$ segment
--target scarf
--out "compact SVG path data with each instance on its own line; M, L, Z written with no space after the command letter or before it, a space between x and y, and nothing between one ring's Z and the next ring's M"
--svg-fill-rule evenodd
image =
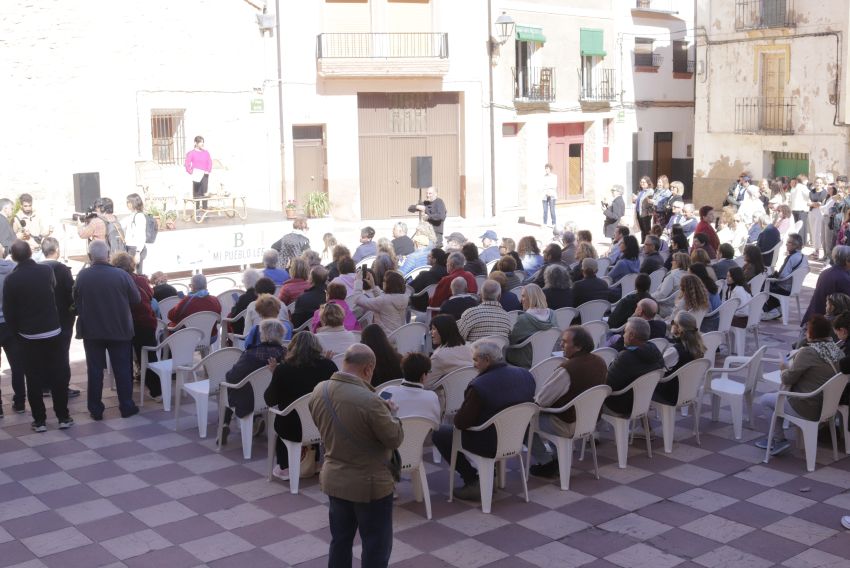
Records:
M815 341L808 344L817 354L822 359L836 369L836 363L845 356L844 352L841 349L834 341L830 339Z

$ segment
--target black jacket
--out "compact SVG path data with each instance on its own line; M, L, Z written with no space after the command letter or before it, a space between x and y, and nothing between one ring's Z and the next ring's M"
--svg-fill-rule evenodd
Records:
M410 237L403 235L403 236L393 239L392 243L394 251L397 256L405 256L415 252L415 245Z
M56 304L56 281L53 270L49 266L37 263L30 258L18 263L14 270L6 277L3 289L3 313L7 324L14 333L31 335L49 332L60 329L61 325ZM127 309L129 315L129 305Z
M462 295L460 296L454 296L445 301L440 307L440 314L447 314L453 316L456 321L459 320L464 311L479 304L478 298L474 295Z
M598 277L593 278L584 278L575 283L573 287L573 300L574 306L578 307L582 304L588 301L600 299L608 300L609 288L606 282Z
M645 257L640 267L640 272L648 275L664 266L664 260L658 251L651 254Z
M254 288L250 288L241 295L239 297L227 317L229 318L233 318L244 310L246 310L249 304L257 299L257 295ZM244 318L230 324L233 333L241 335L245 332L244 327L245 321Z
M768 225L759 235L757 239L756 244L763 254L763 261L765 266L769 266L772 265L774 253L766 254L772 249L781 241L781 237L777 228L772 225Z
M301 326L302 324L312 318L313 314L320 306L326 302L326 288L323 284L322 286L313 286L304 291L295 301L291 322L294 328Z
M178 290L172 286L168 284L159 284L153 288L153 296L158 302L166 298L171 297L179 296Z
M337 366L332 360L322 357L305 366L297 366L284 362L276 368L270 384L264 394L265 403L270 407L277 407L282 410L302 396L311 393L319 382L329 379L331 375L337 371ZM297 414L293 412L285 416L276 416L274 426L276 433L287 440L294 441L301 441L302 435L301 424Z
M63 330L72 329L74 324L75 316L73 301L73 292L74 280L70 268L66 265L56 260L47 260L42 263L52 268L56 283L55 292L56 306L61 326Z
M614 391L624 389L641 376L651 371L664 368L662 355L654 344L648 342L634 349L627 348L621 352L609 367L606 382ZM630 390L627 394L616 396L609 396L605 402L605 407L617 414L628 415L632 412L633 394Z
M446 267L439 265L432 265L429 270L421 272L410 282L410 286L418 293L433 284L437 284L441 279L447 275ZM428 297L424 295L420 298L410 297L410 304L412 308L421 311L425 311L428 306Z
M543 292L546 299L548 308L554 310L565 307L574 307L573 292L571 288L544 288Z

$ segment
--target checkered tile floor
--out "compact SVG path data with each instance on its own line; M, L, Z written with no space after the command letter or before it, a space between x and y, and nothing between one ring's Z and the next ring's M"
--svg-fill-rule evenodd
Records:
M755 421L758 430L746 429L743 443L733 441L728 412L712 423L707 407L701 420L702 446L691 435L692 417L679 418L673 454L664 454L659 436L654 438L652 459L639 438L630 451L628 469L618 470L611 432L604 432L599 448L600 480L593 478L590 460L575 463L570 491L561 492L554 481L530 479L530 502L525 504L515 464L505 490L497 491L491 515L483 515L474 503L447 502L447 467L427 461L434 513L432 522L424 518L424 504L413 502L410 481L401 482L394 520L395 540L391 562L406 567L619 567L726 566L757 568L778 565L794 568L850 566L850 532L840 528L839 517L850 512L850 457L833 462L830 449L820 448L817 471L808 475L799 452L761 463L762 453L750 443L763 432L764 418ZM76 424L70 431L58 431L51 416L48 434L32 434L29 415L11 415L8 370L2 374L5 416L0 433L0 566L84 568L103 566L226 567L326 566L329 535L326 502L314 478L303 481L301 495L289 495L287 484L264 480L265 439L255 442L253 460L243 462L238 435L232 435L229 447L217 454L212 437L200 441L188 406L177 433L171 416L149 401L140 415L121 420L113 396L103 423L88 420L83 397L71 401ZM771 322L762 327L762 340L772 346L788 345L797 335L797 327ZM74 384L86 387L81 348L75 344Z

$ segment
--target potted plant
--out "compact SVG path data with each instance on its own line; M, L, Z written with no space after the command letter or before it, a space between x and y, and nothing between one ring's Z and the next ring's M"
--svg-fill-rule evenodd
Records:
M295 200L288 200L285 209L286 216L288 219L292 219L296 217L296 213L297 207Z
M314 218L320 218L328 215L330 207L329 197L327 193L323 191L318 191L312 192L307 196L306 212L309 217Z

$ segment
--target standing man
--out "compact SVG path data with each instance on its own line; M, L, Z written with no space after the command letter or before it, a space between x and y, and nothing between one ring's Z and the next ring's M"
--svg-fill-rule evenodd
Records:
M61 329L60 337L62 348L60 365L63 381L70 383L71 374L69 352L73 335L76 316L73 307L73 289L74 281L71 270L68 266L59 261L60 251L58 239L51 237L45 237L41 242L41 249L45 259L43 263L52 269L56 281L55 294L56 305ZM68 388L68 398L80 396L80 390ZM43 384L44 396L49 396L49 391Z
M612 196L612 200L610 204L605 201L602 202L603 208L603 214L605 217L603 228L604 237L613 239L615 234L615 230L625 213L625 203L623 197L624 189L622 185L613 185L611 189Z
M23 366L20 351L19 340L16 333L11 330L5 319L2 309L2 304L0 301L0 346L4 351L11 370L13 394L13 411L20 414L25 413L26 387ZM5 259L5 250L0 244L0 283L0 299L2 299L4 285L6 278L15 268L15 263L11 260ZM0 417L3 416L2 406L0 406Z
M24 372L26 376L28 397L33 417L32 428L35 432L46 432L46 411L41 394L43 385L50 385L54 411L59 422L59 429L69 429L73 422L68 410L68 381L61 368L62 355L61 328L55 297L56 282L51 268L34 262L30 246L22 240L16 240L11 247L12 258L18 265L6 278L3 290L3 312L10 331L16 333L20 343Z
M541 185L543 212L543 225L547 227L547 213L550 213L553 228L557 225L556 220L556 207L558 180L557 175L553 173L551 164L547 163L544 168L545 172L543 176Z
M408 211L413 212L418 211L424 214L424 220L433 226L436 237L436 246L441 248L443 244L444 224L447 214L447 210L445 204L441 198L437 197L437 190L431 186L426 192L426 200L421 204L411 206Z
M12 245L16 239L14 231L12 227L13 209L13 203L10 199L2 198L0 201L0 243L6 252L10 251Z
M51 235L53 231L53 227L49 225L45 226L42 221L41 217L36 215L33 210L33 199L30 194L24 193L19 196L20 208L15 217L16 223L20 228L17 237L29 244L35 254L40 251L42 239Z
M329 498L329 514L331 537L328 565L332 567L350 567L352 563L352 547L355 533L359 532L362 543L362 566L381 568L388 565L392 547L393 533L392 522L394 481L389 465L393 450L400 446L404 436L401 422L396 418L397 406L390 400L383 400L375 394L371 382L376 363L375 355L369 347L358 343L346 349L341 369L315 388L309 402L310 412L320 432L325 448L325 459L320 475L320 487Z
M108 248L105 242L96 240L89 245L89 257L91 265L80 272L73 289L73 296L79 318L77 331L83 340L86 357L88 381L88 409L93 420L102 420L105 407L102 401L103 375L106 364L106 354L108 351L115 379L121 416L127 418L136 414L139 410L132 398L132 341L134 329L130 305L139 303L141 298L138 288L127 272L108 264Z
M208 180L212 165L212 160L209 152L204 149L204 139L201 135L194 138L194 149L187 153L185 161L185 168L192 178L193 186L193 198L197 199L204 196L208 193ZM207 209L207 202L195 201L196 215L199 208Z

